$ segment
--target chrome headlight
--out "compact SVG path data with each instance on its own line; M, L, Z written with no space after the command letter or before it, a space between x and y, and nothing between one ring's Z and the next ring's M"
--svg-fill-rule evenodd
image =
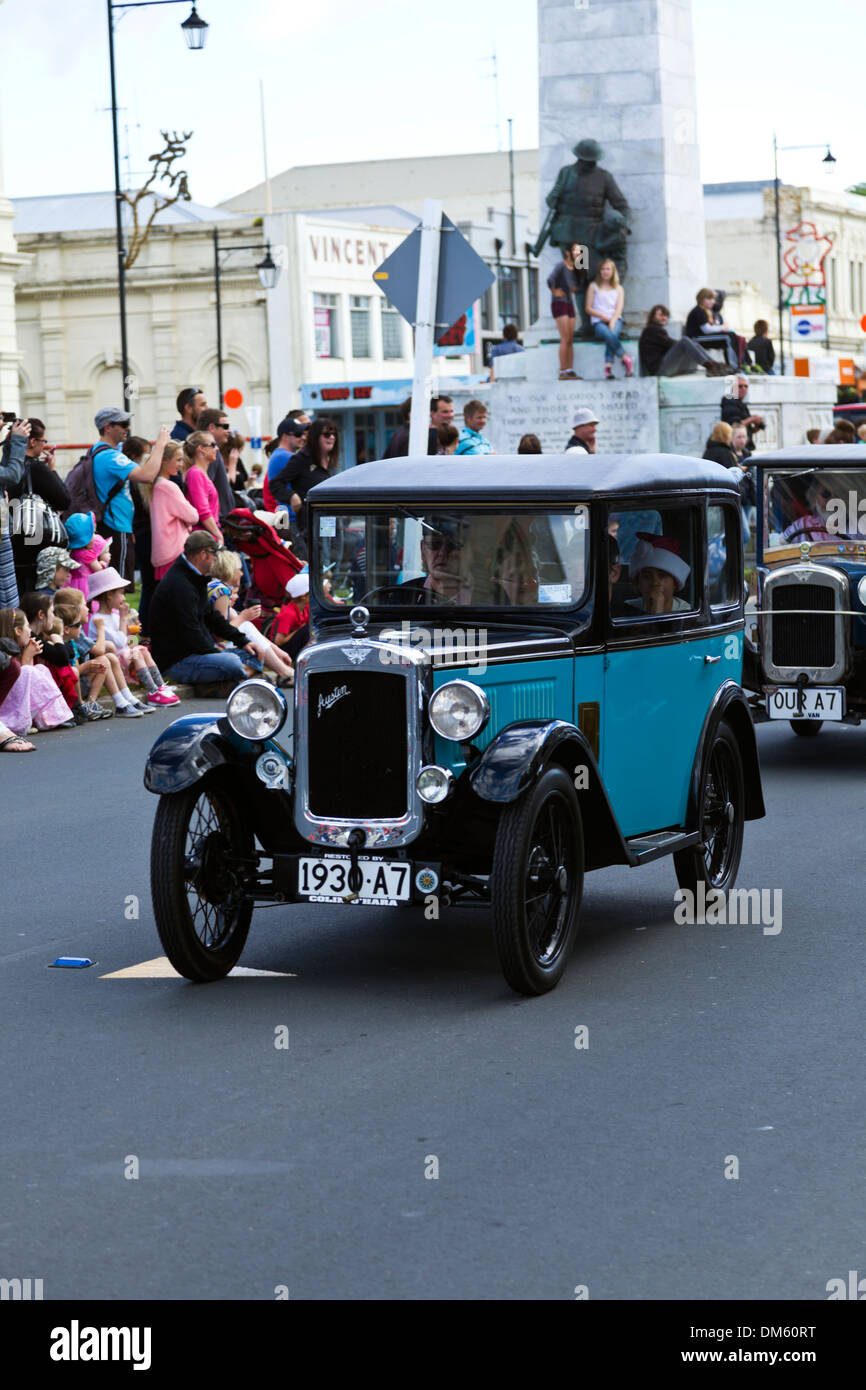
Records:
M858 599L866 607L866 576L864 576L858 581L857 591Z
M430 804L437 804L447 799L453 790L454 782L454 775L450 769L442 768L436 765L427 765L421 769L416 779L416 788L421 799Z
M434 731L442 737L454 741L467 741L483 729L489 717L490 709L488 698L482 689L470 682L457 680L445 684L434 693L429 704L429 718Z
M282 693L264 680L256 678L243 682L228 697L226 713L229 724L235 733L248 740L259 741L271 738L281 729L287 717L288 705Z

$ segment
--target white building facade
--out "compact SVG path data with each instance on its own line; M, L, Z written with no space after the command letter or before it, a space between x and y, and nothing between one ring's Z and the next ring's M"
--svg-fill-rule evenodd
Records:
M264 218L184 202L160 214L140 255L127 274L127 317L130 369L134 379L133 430L149 438L176 418L175 397L186 386L200 387L212 405L218 402L218 386L214 226L219 230L223 382L226 393L239 392L244 404L228 412L236 428L248 436L258 433L246 407L259 407L262 433L267 438L288 409L301 406L334 414L341 426L341 459L348 464L379 456L400 420L399 406L411 393L413 346L411 326L389 304L372 275L418 222L415 216L396 206L310 213L284 212ZM16 313L21 352L12 363L23 412L45 419L51 439L70 448L69 463L92 438L95 411L122 398L113 195L104 194L16 200ZM473 311L475 338L473 351L440 350L434 366L441 383L482 379L484 342L499 340L506 320L525 328L537 311L537 274L529 261L527 219L498 213L482 224L464 224L463 231L498 273L498 282ZM275 287L265 292L255 270L268 244L281 269Z
M780 190L780 224L782 249L788 252L788 265L783 260L783 277L789 274L789 263L808 262L789 278L809 278L815 299L822 275L826 282L825 337L800 338L795 317L783 310L786 360L800 359L811 375L820 370L822 360L829 368L833 379L839 381L839 362L853 361L861 369L866 363L866 333L860 323L866 313L866 197L785 185ZM779 354L779 327L774 189L766 181L706 185L704 201L707 232L708 276L710 285L728 290L724 316L740 331L750 335L755 318L766 319ZM817 242L809 231L802 232L805 254L799 255L795 240L786 235L799 227L816 229Z
M230 255L232 245L262 243L261 224L186 202L169 210L156 221L139 258L127 274L127 317L130 370L136 380L132 406L134 431L153 439L161 423L174 423L178 391L191 384L201 387L212 404L218 399L213 224L219 223L222 248L222 305L224 382L243 391L245 403L261 405L269 415L269 371L264 315L265 297L254 266L259 256L242 250ZM122 403L119 310L116 264L113 193L14 200L16 237L26 260L17 274L16 306L21 355L19 370L22 411L44 419L51 439L61 444L87 444L94 439L93 416L103 406Z

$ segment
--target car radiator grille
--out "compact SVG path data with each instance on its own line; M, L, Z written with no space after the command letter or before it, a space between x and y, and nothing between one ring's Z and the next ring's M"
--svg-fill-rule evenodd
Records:
M328 819L388 819L401 817L407 812L407 779L406 678L393 672L344 671L311 672L308 679L308 739L309 805L312 815Z
M774 666L816 668L833 666L836 660L834 645L834 593L831 588L813 584L795 584L776 587L772 592L772 657ZM812 610L806 613L789 611L801 609Z

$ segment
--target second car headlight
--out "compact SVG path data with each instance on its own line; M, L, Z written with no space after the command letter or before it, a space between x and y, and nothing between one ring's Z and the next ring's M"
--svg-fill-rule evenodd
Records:
M240 684L228 697L226 712L228 721L233 731L243 738L255 741L265 740L272 737L282 728L288 714L288 706L284 696L263 679L253 679Z
M866 607L866 574L860 580L857 587L857 592L859 600Z
M490 709L488 698L482 689L470 682L458 680L442 686L432 695L429 706L429 719L435 732L446 739L463 742L472 738L484 727L489 717Z

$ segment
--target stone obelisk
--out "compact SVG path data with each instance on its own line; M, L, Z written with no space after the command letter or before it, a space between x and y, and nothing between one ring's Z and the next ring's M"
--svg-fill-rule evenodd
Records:
M2 163L0 159L0 410L19 410L19 378L18 367L20 356L17 347L17 339L15 305L15 271L26 259L18 254L12 228L15 215L11 202L3 196Z
M664 302L678 321L684 319L706 279L706 253L697 132L691 0L538 0L539 36L539 183L541 220L548 210L545 198L562 166L574 163L573 147L582 139L595 139L604 149L598 164L610 171L631 206L632 230L628 243L628 274L625 287L625 318L632 330L641 326L651 305ZM555 260L548 248L541 265L545 277Z

